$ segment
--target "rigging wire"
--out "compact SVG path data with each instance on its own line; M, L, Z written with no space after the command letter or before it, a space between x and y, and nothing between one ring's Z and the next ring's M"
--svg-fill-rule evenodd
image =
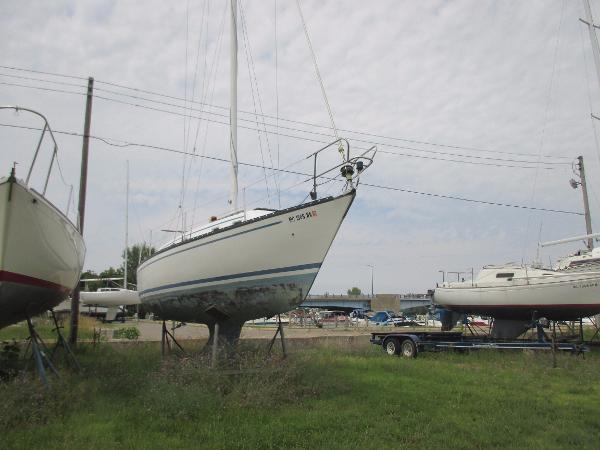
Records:
M541 157L544 146L547 128L549 120L549 115L552 98L552 93L556 72L556 68L562 28L563 23L566 0L563 0L561 8L556 39L553 55L553 61L548 90L548 94L544 114L544 119L537 158L538 164L541 160ZM529 237L529 233L531 224L532 214L528 214L526 229L523 237L524 239L522 246L523 258L525 255L527 242ZM535 169L532 188L530 199L530 203L534 204L538 178L539 170Z
M590 111L590 120L593 133L596 153L597 159L600 164L600 145L596 125L596 120L593 113L593 105L591 93L590 82L588 71L588 61L586 55L583 32L582 26L579 27L580 33L582 55L584 62L584 69L586 89L588 99L588 103Z
M204 68L204 72L201 97L203 104L207 104L213 101L216 85L216 78L219 66L221 60L220 56L222 48L223 38L225 27L225 19L227 15L228 7L225 1L223 7L217 42L215 48L211 65L207 72L208 37L209 35L208 30L209 24L207 12L205 43ZM201 127L205 124L203 136L201 155L205 156L208 139L208 121L198 120L194 142L194 151L196 154L196 147ZM195 221L195 207L198 201L198 196L205 160L201 157L196 179L196 186L194 192L194 207L192 211L192 225Z
M565 210L520 205L482 200L472 199L465 197L438 194L395 187L375 184L361 183L361 186L368 186L379 189L395 191L427 196L495 206L510 207L528 210L577 215L581 216L584 213ZM89 135L90 139L98 140L110 146L123 148L128 147L137 147L167 152L175 154L180 154L187 153L188 156L201 157L200 155L196 155L172 148L148 144L138 143L97 136ZM304 176L312 180L312 174L286 169L272 169L285 173ZM0 126L14 128L39 131L41 128L0 123ZM212 156L203 156L202 159L217 161L230 164L231 160ZM82 137L82 133L53 130L57 134L61 134L69 136ZM264 167L258 164L240 162L239 164L249 167L263 169ZM325 179L329 177L321 176ZM304 161L304 159L298 161Z
M296 0L297 6L307 42L310 50L314 67L321 89L322 95L328 111L333 131L335 135L336 140L339 140L339 136L337 128L334 119L331 107L329 103L324 85L324 83L319 70L316 58L316 55L313 49L312 45L308 31L304 17L301 9L300 0Z
M279 95L278 72L278 50L277 15L277 0L274 0L274 34L275 76L275 82L276 118L276 122L275 126L276 134L275 133L277 152L277 168L281 167L280 166L280 142L278 133L279 131ZM278 207L281 208L281 192L278 186ZM280 186L279 179L277 185Z
M242 33L242 41L246 58L246 62L248 70L248 76L250 81L251 93L255 117L255 122L257 130L258 143L263 166L266 166L264 156L261 134L263 130L259 129L261 125L258 118L257 109L257 96L258 98L259 108L262 113L262 104L257 80L248 36L243 6L241 0L239 5ZM267 174L266 168L263 170L269 206L271 202L271 198ZM273 167L273 163L267 134L266 133L266 127L263 123L266 139L266 143L271 164L271 168Z

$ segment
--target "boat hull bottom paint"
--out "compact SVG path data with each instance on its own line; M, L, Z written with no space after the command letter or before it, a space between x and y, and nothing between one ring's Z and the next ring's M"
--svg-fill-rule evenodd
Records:
M186 322L204 323L210 325L217 323L224 327L228 323L243 325L245 321L286 312L300 304L304 299L317 274L315 273L290 277L281 277L257 280L253 282L241 282L174 293L168 296L152 297L144 299L144 303L153 313L161 318Z
M494 320L491 332L491 336L495 339L515 339L531 328L532 324L531 320L526 321L503 319L494 319Z
M25 320L29 317L38 315L56 306L60 301L66 297L67 293L59 290L27 285L5 281L0 281L0 328ZM22 299L15 303L14 299Z
M545 318L551 320L576 320L582 317L589 317L600 313L600 303L596 304L587 304L523 305L448 305L439 304L440 306L459 313L473 315L490 316L496 319L509 320L518 320L531 321L537 318Z

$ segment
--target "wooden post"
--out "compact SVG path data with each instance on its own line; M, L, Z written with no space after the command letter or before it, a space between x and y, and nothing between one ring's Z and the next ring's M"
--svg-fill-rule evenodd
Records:
M78 211L79 213L78 227L79 231L83 236L84 227L85 205L86 197L87 177L89 146L89 137L91 120L94 78L88 77L88 83L86 109L82 153ZM79 281L72 295L71 310L71 326L69 338L69 343L74 347L77 342L79 319L79 311L80 289Z
M278 313L278 320L279 330L282 348L283 355L283 359L287 357L287 353L286 348L284 335L283 326L280 315Z
M212 356L212 369L216 369L217 363L218 340L219 338L219 325L217 321L214 326L214 335L213 339Z
M592 231L591 218L587 191L587 187L585 175L585 171L583 157L579 155L578 160L578 166L580 174L581 183L584 207L586 227L586 231L588 235L593 233ZM589 250L593 250L593 238L587 238L587 246Z

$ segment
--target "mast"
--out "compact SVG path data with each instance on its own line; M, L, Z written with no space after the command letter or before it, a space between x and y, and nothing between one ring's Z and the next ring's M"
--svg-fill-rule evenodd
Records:
M586 20L580 20L588 26L588 28L592 49L593 57L595 65L597 78L600 84L600 48L595 30L595 25L593 19L591 8L589 0L583 0L584 7L586 14Z
M589 0L583 0L584 9L586 14L586 20L580 20L587 25L591 44L597 79L600 85L600 48L595 30L596 26L594 23L591 7ZM588 235L592 234L591 218L589 208L585 175L583 157L579 155L578 159L579 173L580 177L585 211L586 231ZM593 249L593 237L588 237L587 242L587 246L589 250ZM592 114L592 118L598 118Z
M124 289L127 289L128 277L128 214L129 192L129 162L127 159L126 170L126 205L125 209L126 213L125 222L125 242L124 265L124 284L123 282Z
M238 51L237 26L237 0L230 0L230 15L231 19L230 28L231 33L230 42L231 47L230 50L230 147L232 174L232 194L230 200L233 212L238 209L238 172L237 149L237 87L238 65L237 55Z

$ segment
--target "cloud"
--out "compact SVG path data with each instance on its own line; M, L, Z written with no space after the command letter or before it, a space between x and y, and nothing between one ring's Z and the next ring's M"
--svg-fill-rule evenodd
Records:
M302 1L303 12L338 128L446 145L441 146L347 133L355 150L371 145L362 140L378 141L380 149L413 157L380 153L362 181L410 190L506 203L576 211L582 210L580 190L572 191L566 183L572 174L568 163L551 170L465 164L438 159L495 162L456 154L527 161L501 164L534 167L540 155L572 158L585 156L594 218L600 206L597 180L600 160L589 110L599 111L600 92L595 78L587 32L579 21L582 6L576 2L500 2L475 0L414 2ZM92 125L93 135L179 150L227 159L229 154L227 126L227 109L192 112L214 122L203 122L195 139L198 121L134 105L182 112L171 106L143 101L143 97L174 104L176 100L122 89L108 82L183 98L194 92L196 100L226 107L229 103L227 2L191 2L186 16L186 2L32 1L0 3L0 26L6 38L0 41L0 53L4 65L73 75L81 78L57 78L0 68L0 82L62 89L76 94L50 92L0 84L1 102L32 107L46 114L55 130L82 133L87 75L96 78ZM463 202L360 186L356 202L341 229L315 285L314 292L342 292L355 283L367 291L371 275L363 260L375 265L376 290L389 292L426 291L439 279L438 270L461 270L510 260L533 259L540 227L542 241L583 233L582 217ZM98 270L119 264L124 237L124 166L129 159L131 170L130 205L131 241L165 238L160 229L177 220L184 157L142 147L116 147L93 139L91 149L85 236L88 244L86 267ZM254 64L249 67L240 43L239 110L276 115L278 98L280 117L327 126L331 125L294 3L278 2L277 97L273 2L242 2ZM195 222L228 210L229 166L221 161L188 162L185 207ZM302 160L321 144L287 137L261 136L240 128L239 159L252 165L280 161L281 168L301 160L293 169L310 174L311 162ZM0 155L0 169L6 173L15 160L22 175L30 163L36 137L29 131L0 127L4 151ZM246 190L247 206L278 202L270 172L241 165L240 185L256 184ZM57 134L65 176L78 189L81 138ZM305 177L287 174L280 177L283 207L302 200L311 188L307 185L295 186ZM39 122L2 111L0 122L39 127ZM323 141L333 138L281 128L282 133ZM577 246L545 250L544 258L558 256ZM68 86L18 79L15 75L64 82ZM280 121L280 125L302 130L313 129L303 124ZM51 192L62 206L65 196L58 185ZM250 80L259 84L260 99L252 93ZM264 187L265 175L269 181L269 200ZM240 121L240 125L254 127L256 123Z

